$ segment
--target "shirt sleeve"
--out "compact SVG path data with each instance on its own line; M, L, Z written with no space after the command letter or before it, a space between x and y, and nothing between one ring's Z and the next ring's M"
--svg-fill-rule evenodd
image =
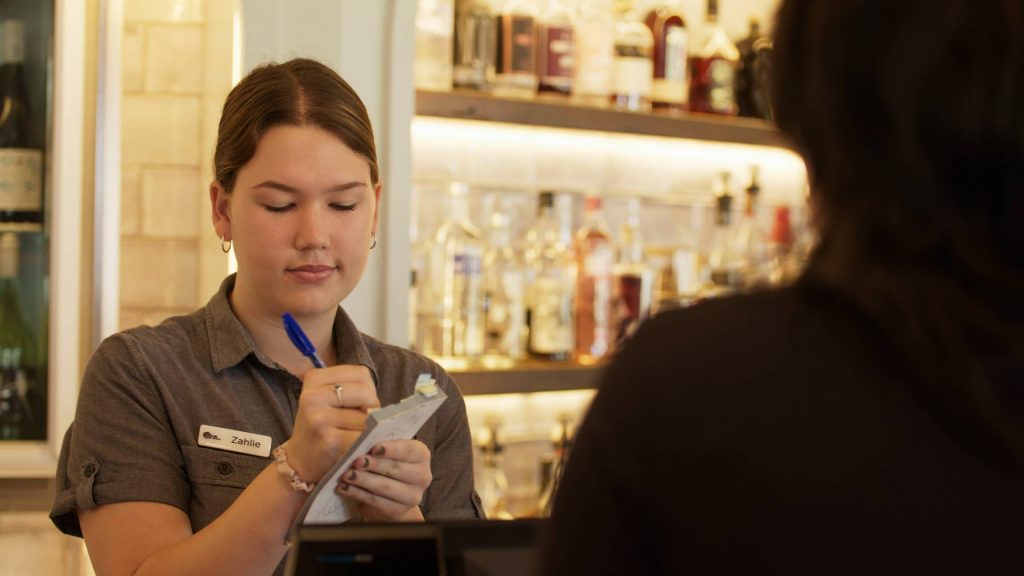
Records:
M473 519L484 518L483 508L473 484L473 455L471 438L464 400L459 390L449 375L438 367L435 373L435 378L448 397L434 416L436 424L436 437L431 457L433 480L424 495L422 508L425 517L430 520Z
M158 392L136 340L130 333L120 333L105 340L89 361L83 380L74 421L64 437L56 475L56 496L49 516L63 533L82 536L76 512L116 502L141 501L165 503L189 512L190 489L181 451L171 427L166 405Z

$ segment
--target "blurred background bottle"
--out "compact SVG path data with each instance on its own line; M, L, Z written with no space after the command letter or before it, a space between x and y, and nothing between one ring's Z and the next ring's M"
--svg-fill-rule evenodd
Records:
M497 37L496 77L492 92L497 96L519 98L532 98L536 95L538 86L537 63L537 15L532 3L525 0L509 0L498 14Z
M499 419L492 417L487 420L485 431L481 435L479 446L481 457L480 475L476 479L476 487L487 518L493 520L506 520L513 519L513 515L508 510L509 485L503 466L503 457L504 447L499 440L498 431L501 423Z
M571 424L572 420L568 415L562 414L559 418L559 422L552 436L552 444L551 451L543 456L541 462L541 490L538 498L537 515L541 517L550 517L552 506L560 484L561 477L568 460L572 444Z
M599 361L609 353L611 346L612 281L611 274L614 261L614 245L603 215L601 197L587 196L584 221L575 238L575 247L578 276L575 295L575 357L578 362L589 364Z
M623 110L642 112L650 111L652 106L651 100L653 79L653 56L654 40L652 34L630 2L619 0L615 28L611 91L610 101L614 107Z
M42 183L43 165L42 150L36 138L36 127L33 122L24 77L24 25L21 20L9 18L0 22L0 97L3 107L0 117L0 223L34 224L42 222L43 187Z
M440 344L432 348L441 356L451 358L477 359L482 354L484 345L484 327L482 273L483 245L480 231L469 219L469 187L463 182L452 182L449 188L449 206L448 216L439 227L434 244L435 258L439 263L435 269L440 270L442 291Z
M654 40L653 61L652 104L655 109L683 110L688 107L689 92L688 80L689 37L679 0L667 0L654 5L644 20L651 31Z
M489 0L457 0L455 6L453 83L456 87L487 91L494 80L497 39L496 21Z
M621 348L629 338L650 315L653 302L655 279L655 270L645 262L644 246L640 225L640 200L634 197L629 199L627 207L627 219L620 232L619 246L620 250L619 258L612 271L613 283L613 310L612 314L614 349Z
M770 38L762 34L759 19L751 16L748 36L736 43L740 58L735 84L737 105L739 115L770 120L772 116L770 105L769 78L772 54L772 43Z
M492 213L488 233L488 243L484 263L485 356L498 359L519 360L525 356L525 288L523 263L510 244L510 217L504 213L496 210Z
M567 96L573 92L576 53L574 20L569 8L560 0L548 0L547 9L543 11L538 29L538 92L542 94L553 94Z
M17 233L5 232L0 235L0 439L7 440L45 439L44 413L34 414L32 405L45 410L45 404L38 403L35 381L41 366L41 359L36 347L35 337L23 317L15 283L17 277L19 258L19 241Z
M731 173L723 172L715 182L715 216L712 246L709 256L710 283L705 295L711 296L738 290L743 287L742 270L743 255L735 238L735 227L733 223L733 203L734 197L731 192Z
M527 235L526 244L527 265L530 279L527 290L528 320L529 324L528 353L535 358L549 360L570 360L573 348L573 296L576 274L576 267L571 247L562 238L559 214L555 213L555 199L553 191L542 191L539 196L538 219Z
M736 101L735 76L739 60L739 53L736 47L726 34L718 19L718 0L707 0L704 28L706 40L696 45L698 49L691 63L690 102L690 109L699 112L727 115L736 115L738 111Z
M612 69L613 63L615 31L611 0L581 0L578 4L578 13L575 34L576 45L575 56L575 75L573 87L573 101L585 105L607 106L610 98Z

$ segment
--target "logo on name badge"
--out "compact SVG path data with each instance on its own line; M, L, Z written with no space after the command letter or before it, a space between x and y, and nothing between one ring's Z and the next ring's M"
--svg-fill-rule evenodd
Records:
M197 441L198 445L211 448L269 458L272 440L269 436L217 427L201 424Z

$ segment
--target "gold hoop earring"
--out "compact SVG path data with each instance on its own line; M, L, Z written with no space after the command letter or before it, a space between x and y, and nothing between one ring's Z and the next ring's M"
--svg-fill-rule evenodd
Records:
M374 233L371 237L372 242L371 243L370 248L371 250L375 248L377 244L377 240L375 235Z
M230 252L232 245L232 241L230 240L226 240L222 239L221 245L221 249L225 254Z

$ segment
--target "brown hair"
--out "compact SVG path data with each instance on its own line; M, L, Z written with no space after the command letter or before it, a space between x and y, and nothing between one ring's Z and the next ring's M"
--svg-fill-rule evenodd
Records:
M1024 4L1019 0L784 0L775 29L773 96L777 124L791 137L808 162L821 241L808 270L808 278L826 282L854 302L881 331L881 337L903 360L909 382L934 412L982 450L1018 470L1024 470L1024 431L1020 425L1021 381L1006 383L1001 371L1024 363L1024 160Z
M214 158L215 176L218 183L229 193L233 190L238 170L252 158L261 137L270 128L279 125L313 125L332 133L370 164L371 184L378 184L379 172L372 127L365 106L351 86L329 67L314 60L299 58L282 63L268 63L255 68L231 90L223 106Z

